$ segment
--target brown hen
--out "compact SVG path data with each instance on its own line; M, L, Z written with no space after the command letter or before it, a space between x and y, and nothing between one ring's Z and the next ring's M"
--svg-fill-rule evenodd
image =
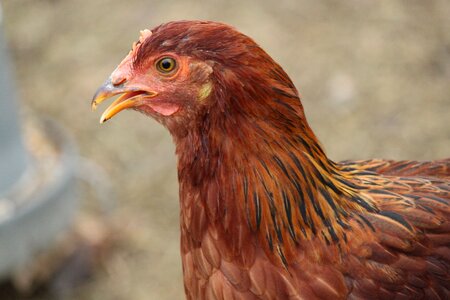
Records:
M114 95L122 95L102 114L101 123L125 108L133 108L154 118L169 129L176 145L180 191L181 251L187 299L450 299L450 159L431 162L377 160L334 162L328 159L306 121L297 90L283 69L251 39L225 24L199 21L181 21L168 23L142 32L140 39L94 97L93 106Z

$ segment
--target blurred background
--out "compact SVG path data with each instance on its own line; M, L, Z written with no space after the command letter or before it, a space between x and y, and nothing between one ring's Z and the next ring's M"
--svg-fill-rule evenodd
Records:
M184 294L179 253L178 191L174 147L168 132L154 121L134 112L124 112L102 126L98 124L100 112L91 113L90 101L94 92L126 54L142 29L151 28L163 22L182 19L205 19L227 22L255 39L290 75L300 92L309 122L333 160L374 158L413 159L421 160L442 158L450 156L450 2L445 0L421 1L372 1L368 0L334 1L279 0L275 1L228 1L60 0L3 0L3 26L13 63L22 123L45 115L63 126L74 139L82 161L96 170L112 187L112 195L117 199L114 210L106 217L100 211L95 190L108 183L90 180L94 188L81 184L81 210L75 224L90 224L83 229L89 240L93 239L100 255L95 255L86 281L68 280L68 284L42 292L17 292L17 280L0 289L0 299L182 299ZM99 195L112 202L105 188Z

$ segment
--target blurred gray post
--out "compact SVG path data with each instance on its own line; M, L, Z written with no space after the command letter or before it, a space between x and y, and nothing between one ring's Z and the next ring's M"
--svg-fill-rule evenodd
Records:
M0 8L0 197L6 193L20 178L26 169L28 161L28 155L23 143L22 135L20 125L17 109L17 104L15 96L15 87L13 83L13 77L11 71L11 67L7 53L7 48L2 29L1 6Z

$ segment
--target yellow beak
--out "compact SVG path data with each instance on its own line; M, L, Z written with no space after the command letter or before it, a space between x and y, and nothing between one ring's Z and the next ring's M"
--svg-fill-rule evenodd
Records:
M96 92L92 100L91 104L92 110L95 110L97 106L105 100L112 97L116 95L123 94L115 100L103 113L100 119L100 123L104 123L106 121L110 119L122 110L135 107L139 104L139 100L140 100L144 97L149 98L153 97L157 95L157 93L152 91L148 92L138 88L128 87L124 84L116 85L112 84L111 79L108 79Z

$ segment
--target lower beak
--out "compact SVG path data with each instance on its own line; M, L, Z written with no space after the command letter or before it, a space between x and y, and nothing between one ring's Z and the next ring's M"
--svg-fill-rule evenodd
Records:
M145 91L141 89L128 86L126 84L114 85L109 78L96 92L92 100L91 105L92 109L95 110L97 106L105 100L110 98L116 95L120 95L103 113L100 119L100 123L104 123L106 121L110 119L122 110L135 107L139 105L142 98L149 98L153 97L157 95L157 93L152 91Z

